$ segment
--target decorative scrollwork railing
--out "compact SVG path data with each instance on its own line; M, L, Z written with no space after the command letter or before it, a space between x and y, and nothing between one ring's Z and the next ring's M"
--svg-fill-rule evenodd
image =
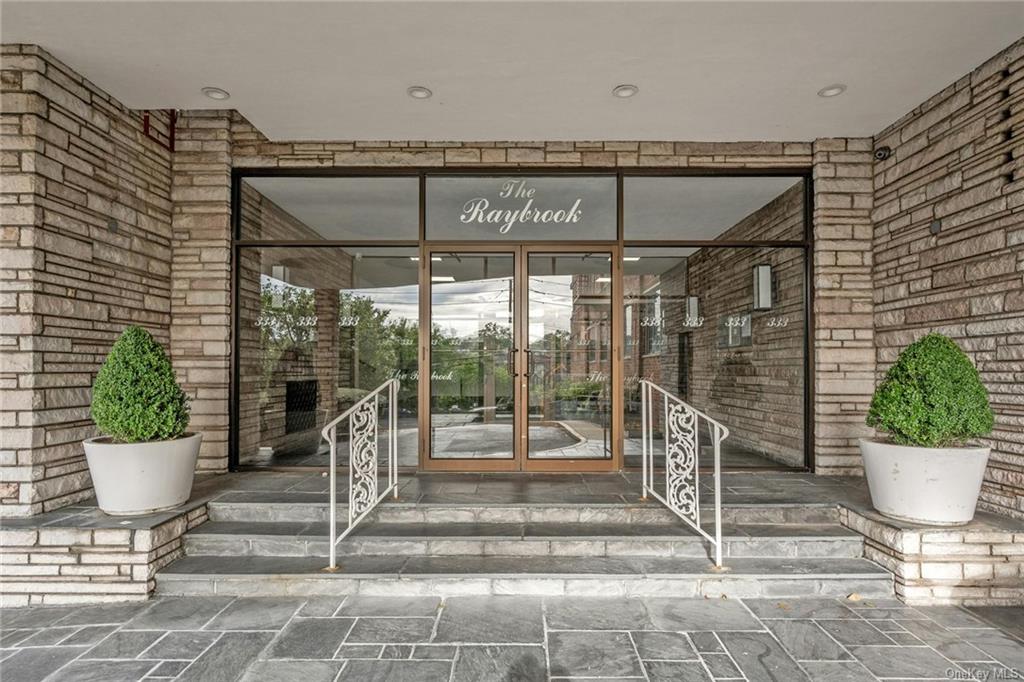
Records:
M722 567L721 524L721 444L730 433L726 427L648 380L641 380L642 440L642 461L643 499L650 495L661 502L713 545L715 566ZM701 525L701 504L699 478L700 435L702 422L709 428L714 458L714 536L707 532ZM664 496L655 489L655 448L654 431L659 415L664 443ZM660 395L663 409L655 411L654 394Z
M336 554L337 545L392 491L397 499L397 402L400 384L398 379L390 379L379 386L326 425L321 432L330 445L330 511L330 525L329 570L337 569ZM337 527L337 429L345 420L349 420L348 505L348 521L346 529L339 534ZM387 390L387 487L381 492L378 480L379 465L378 446L380 428L381 396Z

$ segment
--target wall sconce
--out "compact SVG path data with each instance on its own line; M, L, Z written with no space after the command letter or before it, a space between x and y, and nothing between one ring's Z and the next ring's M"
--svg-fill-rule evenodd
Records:
M766 311L772 309L773 295L772 272L772 266L768 264L760 264L753 267L753 309L759 311Z
M685 315L687 319L692 320L699 318L699 298L696 296L688 296L686 299L686 308Z

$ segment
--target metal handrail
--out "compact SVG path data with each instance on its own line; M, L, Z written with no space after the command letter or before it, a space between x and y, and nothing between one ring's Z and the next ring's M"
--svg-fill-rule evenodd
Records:
M642 432L642 498L646 500L649 494L660 501L713 545L715 552L715 566L722 568L721 519L721 443L729 436L729 430L724 425L650 381L640 379ZM699 452L699 426L702 419L711 427L714 450L714 537L700 526ZM665 498L654 489L653 396L654 390L662 395L664 404Z
M394 491L394 498L398 498L397 443L397 403L400 381L394 378L386 381L358 401L323 427L321 434L330 444L330 525L329 570L337 570L336 553L337 543L344 539L375 507L390 492ZM337 426L346 419L350 420L349 439L348 526L339 536L337 532ZM377 439L379 432L379 399L384 390L388 390L388 487L378 495Z

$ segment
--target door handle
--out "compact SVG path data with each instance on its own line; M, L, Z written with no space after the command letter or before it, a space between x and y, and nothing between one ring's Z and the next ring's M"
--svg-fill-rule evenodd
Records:
M510 377L514 377L517 376L515 369L515 356L517 349L513 348L509 348L507 355L507 370Z
M524 372L523 371L523 376L530 377L532 373L532 351L529 349L525 349L524 351L526 358L525 365L526 363L526 368Z

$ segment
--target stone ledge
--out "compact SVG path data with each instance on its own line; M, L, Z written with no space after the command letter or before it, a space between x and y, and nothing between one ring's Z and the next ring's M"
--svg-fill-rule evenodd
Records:
M865 536L865 556L894 574L896 594L909 604L1004 605L1024 605L1024 521L982 512L968 525L956 527L934 527L898 521L884 516L867 507L839 505L839 521L846 527Z

